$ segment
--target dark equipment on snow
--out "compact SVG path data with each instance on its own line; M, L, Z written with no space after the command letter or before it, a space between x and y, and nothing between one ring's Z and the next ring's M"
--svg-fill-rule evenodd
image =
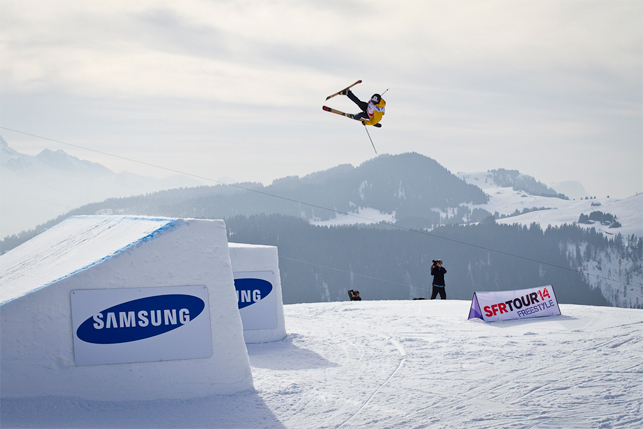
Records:
M348 290L349 299L352 301L361 301L361 299L359 291L355 290Z

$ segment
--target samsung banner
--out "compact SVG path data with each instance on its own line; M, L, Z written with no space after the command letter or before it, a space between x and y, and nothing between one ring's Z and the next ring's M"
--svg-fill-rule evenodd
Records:
M273 290L276 279L274 271L247 271L245 272L233 272L234 282L237 294L238 304L244 330L264 330L277 328L277 299L276 294Z
M536 288L512 291L482 292L475 292L473 298L468 319L478 318L488 322L515 319L539 317L557 315L561 314L554 291L553 286L549 285Z
M203 285L193 286L111 289L75 290L71 292L72 319L73 327L75 360L77 365L89 365L142 362L200 358L212 357L212 342L207 287Z

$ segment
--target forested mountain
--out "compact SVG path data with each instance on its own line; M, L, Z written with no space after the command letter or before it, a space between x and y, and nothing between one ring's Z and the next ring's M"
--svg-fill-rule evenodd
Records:
M429 266L432 259L442 258L448 271L447 283L449 298L470 299L474 290L517 289L553 283L562 302L585 304L607 304L629 307L643 307L643 244L637 207L639 197L618 201L603 200L602 218L614 220L608 227L592 219L595 202L571 202L534 179L511 170L500 170L457 177L431 159L415 153L394 156L383 155L357 166L343 165L302 177L288 177L276 180L269 186L251 183L180 189L89 204L27 232L0 240L0 252L5 252L72 215L114 214L225 219L230 231L230 242L278 245L285 302L289 303L347 299L346 290L353 288L361 290L365 299L406 299L430 296ZM385 223L364 222L364 217L351 215L363 209L389 214ZM339 224L372 223L371 227ZM559 227L547 228L548 222Z
M565 195L558 193L554 190L530 176L521 174L518 170L497 169L488 171L489 176L498 186L505 187L511 187L516 190L524 191L532 195L554 197L568 199Z
M570 266L565 250L561 250L560 242L574 235L576 240L590 242L593 248L610 248L610 242L598 233L573 227L549 229L544 232L536 225L530 228L496 224L492 218L478 225L441 227L430 232L398 229L384 226L374 227L347 226L330 228L313 226L300 219L279 215L241 216L227 219L230 242L278 245L284 298L285 303L346 300L348 289L359 289L363 299L408 299L431 296L430 266L433 259L443 259L446 270L447 297L454 299L471 299L474 291L510 290L553 284L558 298L563 303L609 305L598 288L591 288L585 277Z
M434 219L437 213L431 209L445 209L465 203L481 204L487 201L487 196L483 191L452 174L433 159L414 153L393 156L383 155L357 166L344 165L302 177L293 176L276 180L269 186L251 183L166 191L144 196L109 200L100 206L115 213L158 215L180 217L223 218L239 215L269 214L273 213L301 217L311 220L325 220L333 218L338 214L355 211L362 207L368 207L388 213L396 213L396 219L413 218Z
M464 204L484 204L489 197L479 188L452 174L433 159L412 152L396 156L382 155L355 167L351 165L341 165L325 171L316 172L300 178L295 176L278 179L268 186L256 183L248 183L175 189L125 198L111 198L99 203L92 203L73 210L34 229L7 237L0 242L1 254L72 215L114 214L206 218L226 218L239 215L278 214L300 217L310 221L332 219L340 213L357 212L362 206L388 213L393 213L400 224L416 227L428 227L449 221L448 216L442 219L438 211L461 206L455 214L472 213ZM489 215L487 211L476 210L477 216L470 220L480 220Z
M415 153L408 153L394 156L382 155L357 166L343 165L302 177L293 176L275 180L270 186L254 183L175 189L127 198L111 198L99 204L89 204L67 214L115 213L160 216L210 218L225 218L238 215L270 214L275 213L322 221L334 218L339 213L355 212L366 207L393 214L399 222L427 227L441 223L439 211L465 204L484 204L488 199L487 195L479 188L466 182L451 173L432 159ZM475 219L480 220L490 214L485 212Z

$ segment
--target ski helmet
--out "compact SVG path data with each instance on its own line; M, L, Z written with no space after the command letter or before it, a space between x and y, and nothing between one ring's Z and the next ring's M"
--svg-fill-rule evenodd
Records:
M377 94L375 94L371 97L371 101L375 104L378 104L381 100L381 95Z

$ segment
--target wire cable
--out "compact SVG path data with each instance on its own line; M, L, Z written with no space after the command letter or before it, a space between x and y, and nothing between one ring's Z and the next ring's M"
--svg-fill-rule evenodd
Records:
M214 183L226 185L239 189L287 201L330 212L363 220L372 221L372 219L353 213L340 211L336 209L329 208L263 191L246 187L236 184L230 184L209 178L154 164L106 152L93 149L87 147L58 140L10 128L0 125L0 129L4 129L9 131L57 143L135 163L148 166ZM495 249L458 240L440 236L429 232L410 228L384 221L379 223L396 229L416 233L462 245L471 247L502 255L511 257L575 273L582 272L587 276L628 285L643 286L636 283L635 284L598 275L589 273L564 266L546 262L531 258Z
M279 259L305 264L334 271L348 274L353 275L371 280L374 280L395 285L403 286L419 290L430 291L430 290L424 287L419 286L415 286L411 284L407 283L403 283L371 276L337 268L309 262L287 257L281 256L280 254Z

